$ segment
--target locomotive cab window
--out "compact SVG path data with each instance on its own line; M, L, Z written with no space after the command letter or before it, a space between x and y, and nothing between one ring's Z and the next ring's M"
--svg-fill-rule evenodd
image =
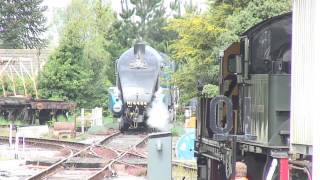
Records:
M236 73L236 55L234 54L232 54L228 56L228 72L231 73Z
M250 39L252 47L250 47L251 51L251 73L256 74L282 73L290 73L290 65L288 65L291 60L291 56L289 55L289 51L291 51L291 38L292 34L291 27L291 18L287 18L279 21L274 21L271 25L258 30L252 35Z

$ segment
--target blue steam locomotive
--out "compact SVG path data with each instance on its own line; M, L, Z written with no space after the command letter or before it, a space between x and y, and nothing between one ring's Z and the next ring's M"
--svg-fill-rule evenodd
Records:
M167 106L169 111L172 112L173 104L171 87L166 82L169 78L168 74L163 70L166 68L172 69L173 65L164 54L160 53L143 42L138 42L131 48L124 52L116 62L116 87L109 87L109 108L112 112L114 117L118 118L119 124L119 129L124 132L130 128L135 128L143 126L146 127L146 121L148 117L147 109L151 108L156 92L162 87L164 95L162 100Z

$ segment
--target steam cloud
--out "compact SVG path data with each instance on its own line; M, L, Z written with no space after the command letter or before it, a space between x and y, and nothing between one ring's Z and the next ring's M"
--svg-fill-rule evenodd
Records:
M152 104L152 106L148 111L148 115L149 117L147 121L148 126L155 128L161 131L168 131L170 127L169 126L169 117L170 117L168 109L164 102L163 103L164 94L162 94L162 89L160 88L155 94L155 98Z

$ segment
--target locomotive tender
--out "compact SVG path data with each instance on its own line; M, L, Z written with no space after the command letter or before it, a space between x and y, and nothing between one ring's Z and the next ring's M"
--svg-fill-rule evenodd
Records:
M292 14L288 13L265 20L243 33L240 42L234 43L227 48L220 59L220 95L214 98L199 97L198 119L197 124L195 148L198 168L198 180L223 180L235 178L236 172L235 162L242 161L247 165L247 179L262 180L267 178L274 179L287 180L289 167L304 170L291 173L291 179L306 179L310 173L310 156L299 154L290 155L289 151L290 125L290 101L291 57Z
M143 42L138 42L131 48L124 52L116 62L116 87L111 87L109 90L109 106L112 111L114 117L119 118L119 130L124 131L131 127L136 128L140 126L146 126L146 121L148 117L147 112L149 108L151 108L156 93L161 86L160 79L167 77L163 71L164 66L171 65L165 56ZM170 93L170 88L164 86L163 89L168 91L164 95L162 100L166 102L167 107L170 108L172 103Z

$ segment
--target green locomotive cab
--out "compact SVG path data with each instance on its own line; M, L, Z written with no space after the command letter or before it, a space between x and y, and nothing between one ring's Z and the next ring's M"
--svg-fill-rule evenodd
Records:
M240 44L241 58L239 58L237 77L239 88L239 103L240 107L239 118L242 123L242 130L245 135L255 136L257 138L255 142L270 146L288 146L289 131L290 99L291 44L291 38L292 34L291 29L291 13L273 18L272 21L265 21L246 31L241 39Z
M239 42L234 43L221 53L220 62L220 95L212 99L204 97L199 98L198 116L195 147L198 166L198 179L204 180L211 179L222 180L229 179L235 176L236 170L236 162L241 161L247 165L247 173L249 179L265 179L273 161L287 158L289 149L290 105L291 53L292 19L292 14L288 13L268 19L256 25L244 32ZM278 175L276 173L272 176L277 179Z

